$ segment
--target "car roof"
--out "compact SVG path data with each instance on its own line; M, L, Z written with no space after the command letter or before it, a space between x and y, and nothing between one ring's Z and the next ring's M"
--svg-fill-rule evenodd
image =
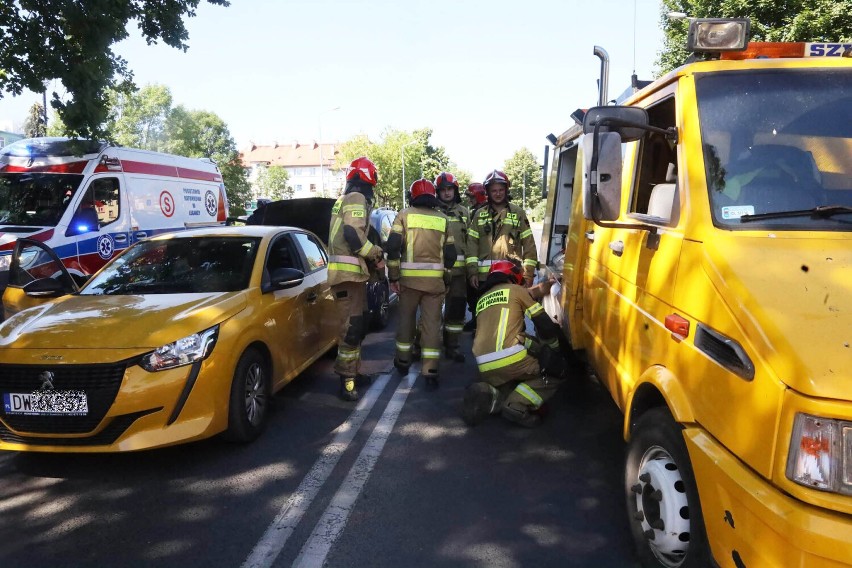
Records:
M252 225L250 226L221 226L197 228L158 235L152 239L171 238L191 238L213 236L244 237L267 237L285 231L303 231L295 227L270 226Z

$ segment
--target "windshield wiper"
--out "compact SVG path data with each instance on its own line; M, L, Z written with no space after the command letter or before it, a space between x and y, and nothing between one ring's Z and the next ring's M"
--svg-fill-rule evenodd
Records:
M810 216L814 218L823 219L832 217L833 215L845 213L852 213L852 207L843 205L827 205L815 207L810 209L773 212L749 215L747 214L740 217L740 222L750 222L771 219L795 217Z

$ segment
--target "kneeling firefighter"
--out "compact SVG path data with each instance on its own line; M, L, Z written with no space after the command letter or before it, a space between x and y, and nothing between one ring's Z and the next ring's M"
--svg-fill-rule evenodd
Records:
M565 369L565 361L559 351L559 329L536 300L548 292L553 282L546 282L529 289L524 287L524 273L518 265L509 260L499 260L492 264L476 307L478 323L473 345L473 350L482 380L469 386L465 393L462 411L462 417L468 425L475 425L491 414L499 413L505 418L526 427L536 427L542 421L538 409L556 392ZM525 316L531 318L539 337L525 335Z
M383 252L381 248L370 243L367 237L369 220L373 201L373 188L377 182L377 171L374 163L365 157L360 157L352 162L347 173L344 195L337 200L332 209L329 233L329 254L328 281L332 290L336 315L340 325L338 352L334 368L341 380L340 398L353 402L361 397L356 388L356 378L359 374L361 342L366 334L367 317L366 284L370 277L370 268L384 270Z

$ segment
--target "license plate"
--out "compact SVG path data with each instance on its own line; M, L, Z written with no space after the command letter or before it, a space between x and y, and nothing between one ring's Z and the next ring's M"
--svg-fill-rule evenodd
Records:
M85 416L88 412L87 397L85 391L38 391L29 393L3 393L4 411L6 415L22 415L41 416L46 415L61 416Z

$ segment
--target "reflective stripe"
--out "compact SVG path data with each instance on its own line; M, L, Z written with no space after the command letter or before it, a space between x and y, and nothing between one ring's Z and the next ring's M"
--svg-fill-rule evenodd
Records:
M476 358L477 363L480 371L484 372L504 367L523 360L527 355L527 351L523 345L518 344L514 346L492 353L481 356Z
M444 327L447 332L456 333L460 333L464 330L462 325L456 325L448 324L444 326Z
M373 246L369 241L365 241L364 245L357 251L354 251L361 256L366 257L369 253L372 250Z
M478 239L480 237L479 232L473 229L468 229L468 236L474 238Z
M444 273L443 269L441 270L415 269L404 269L404 268L400 270L401 276L414 277L426 277L443 278Z
M439 231L443 232L446 231L446 226L447 222L446 218L432 215L412 214L407 216L407 223L409 228L416 229L423 229Z
M334 263L330 262L328 266L328 270L336 270L346 272L363 273L360 266L354 266L350 264L338 263Z
M348 361L357 360L360 355L360 349L348 351L339 345L337 358L344 361Z
M352 264L360 267L360 259L354 256L336 255L329 255L329 261L333 263L335 262L340 263Z
M509 309L507 308L501 308L501 313L496 338L496 343L495 350L499 350L502 349L505 341L505 336L508 323Z
M357 210L364 210L365 208L364 206L357 204L351 204L342 207L342 211L345 212Z
M332 227L329 234L329 243L333 243L342 223L342 218L336 217L333 222Z
M396 260L388 260L387 262L387 266L390 267L399 267L401 263L400 262L398 259Z
M531 318L532 318L538 314L543 311L543 307L539 304L535 304L529 308L525 311L525 315L526 315Z
M524 266L530 266L535 268L538 264L536 260L529 259L525 259L523 263Z
M526 383L520 382L514 390L528 400L536 409L542 405L543 401L540 395L539 395L530 387Z
M398 351L405 352L409 352L411 349L411 344L409 343L401 343L397 342L396 344L396 348Z
M462 254L458 254L457 257L457 261L463 261L465 260L465 256Z
M407 262L402 262L400 266L403 268L421 269L443 270L443 264L439 263L429 263Z
M479 260L478 262L480 266L481 267L485 267L490 268L494 261L492 260Z
M363 274L364 272L361 267L360 261L358 257L341 255L330 255L328 268L331 270L336 270L346 272L351 272Z
M467 264L478 264L478 257L468 257L465 259L466 263Z
M429 349L423 348L421 352L421 359L438 359L440 356L440 351L435 349Z
M528 230L524 231L520 234L520 238L523 239L533 235L531 229L526 229Z
M462 268L466 265L465 264L462 260L458 260L453 264L453 268Z

